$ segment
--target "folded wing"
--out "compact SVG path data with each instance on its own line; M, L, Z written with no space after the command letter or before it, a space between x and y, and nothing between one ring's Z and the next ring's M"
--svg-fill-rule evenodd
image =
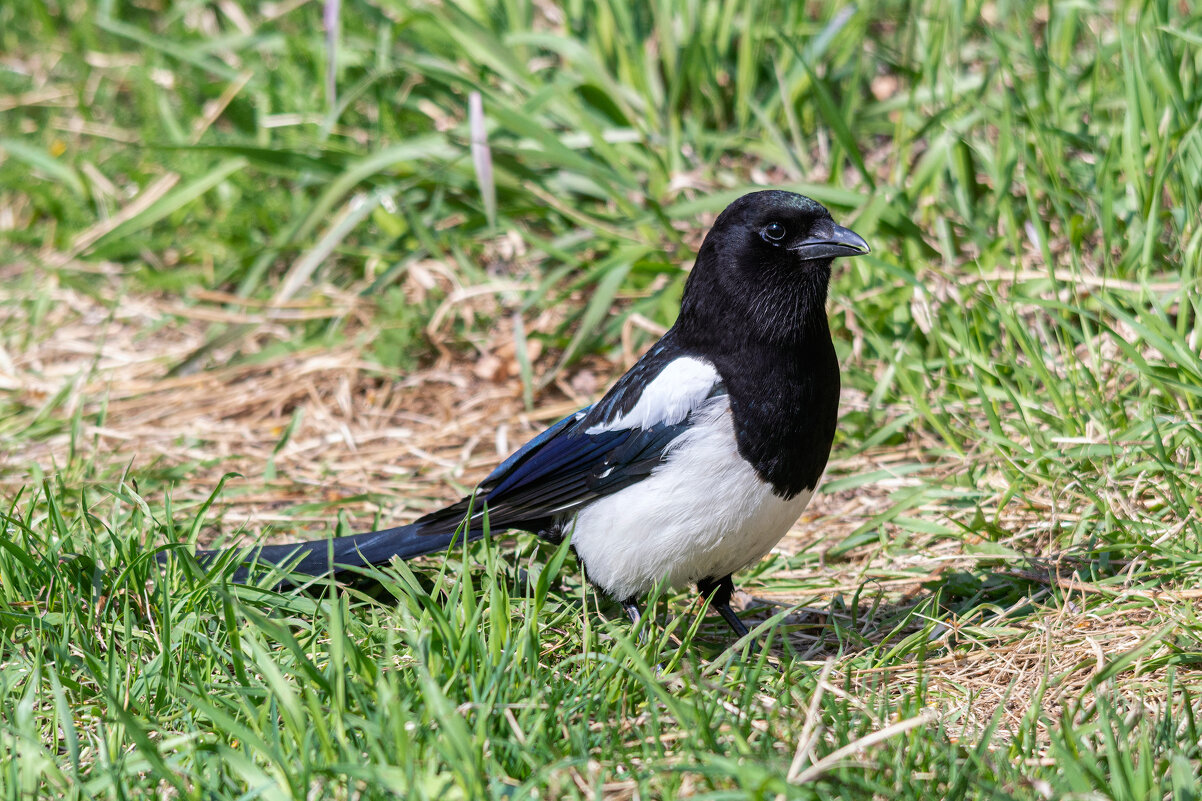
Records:
M473 540L483 535L485 514L491 531L513 528L538 532L547 531L592 500L617 491L646 477L664 458L672 442L690 426L692 413L707 399L725 391L714 367L702 359L685 356L668 357L662 346L648 353L601 401L560 420L509 457L481 483L475 494L407 525L360 535L251 549L239 559L286 565L296 573L319 575L362 566L384 564L396 556L403 559L444 550L457 535ZM220 552L198 552L203 562L216 558ZM245 569L235 576L245 578Z

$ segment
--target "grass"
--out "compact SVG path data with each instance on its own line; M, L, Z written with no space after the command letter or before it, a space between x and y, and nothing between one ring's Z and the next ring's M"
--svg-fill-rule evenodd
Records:
M1181 3L886 2L862 9L790 2L507 3L342 3L332 46L317 3L120 4L18 0L0 5L0 491L5 511L0 547L0 785L6 797L384 797L1029 798L1198 799L1202 568L1199 314L1202 18ZM656 597L644 641L584 585L572 560L525 535L483 542L443 559L382 569L379 597L322 589L300 596L232 586L182 556L194 542L310 536L407 519L471 486L506 448L602 389L675 315L683 273L706 223L731 197L765 183L810 193L875 246L836 272L830 309L845 382L839 435L824 490L777 554L740 577L749 620L774 647L751 652L676 592ZM491 184L472 150L471 92L480 92ZM152 554L185 542L164 574Z

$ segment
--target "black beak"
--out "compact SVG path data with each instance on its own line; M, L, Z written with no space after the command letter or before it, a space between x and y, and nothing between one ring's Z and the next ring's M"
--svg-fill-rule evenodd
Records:
M803 261L862 255L871 251L864 239L849 229L834 224L831 234L806 239L790 248Z

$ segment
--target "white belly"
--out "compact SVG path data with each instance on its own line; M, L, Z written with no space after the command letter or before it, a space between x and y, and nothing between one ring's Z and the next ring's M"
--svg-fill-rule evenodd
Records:
M806 490L787 500L773 494L772 489L737 452L728 399L724 396L711 400L707 409L698 412L698 422L673 442L669 456L648 478L591 504L577 513L574 528L569 524L572 542L590 580L617 601L639 597L664 579L677 588L708 578L721 578L758 561L776 545L801 514L813 493Z

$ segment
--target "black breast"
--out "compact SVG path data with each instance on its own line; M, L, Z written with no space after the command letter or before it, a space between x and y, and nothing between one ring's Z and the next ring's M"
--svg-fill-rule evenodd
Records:
M739 452L765 481L771 483L775 494L787 498L815 487L826 466L836 428L840 387L839 366L828 334L784 352L778 347L748 348L729 356L720 356L714 361L729 393Z

